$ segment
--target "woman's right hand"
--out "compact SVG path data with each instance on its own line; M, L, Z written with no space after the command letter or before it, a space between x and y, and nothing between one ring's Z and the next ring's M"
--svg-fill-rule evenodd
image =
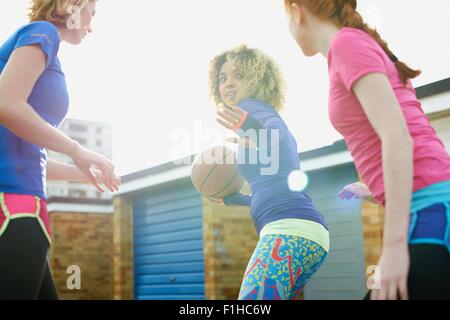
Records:
M114 168L113 163L104 156L96 152L91 151L77 143L76 147L73 152L69 155L72 159L74 163L79 169L79 170L85 174L91 183L97 187L100 191L104 192L103 188L101 187L100 182L95 175L92 170L92 166L96 166L94 167L101 172L102 176L103 183L108 189L112 191L116 191L118 186L115 179Z
M372 194L366 185L360 182L355 182L357 183L350 184L344 187L339 194L339 197L343 200L359 199L363 199L370 202L375 203L374 198L373 200Z

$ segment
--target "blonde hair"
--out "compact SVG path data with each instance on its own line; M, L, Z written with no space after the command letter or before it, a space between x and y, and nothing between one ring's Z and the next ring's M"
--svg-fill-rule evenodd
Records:
M67 11L70 5L75 5L83 7L90 2L94 2L97 0L31 0L29 11L28 15L30 22L39 21L46 21L55 23L60 24L66 22L68 15Z
M219 90L219 83L220 71L223 65L227 62L232 63L242 74L246 83L246 98L253 98L267 103L274 107L278 112L283 109L285 101L285 83L281 72L277 64L269 57L259 50L247 47L246 45L242 45L234 49L224 52L213 59L210 64L209 69L209 86L210 96L217 105L224 103Z

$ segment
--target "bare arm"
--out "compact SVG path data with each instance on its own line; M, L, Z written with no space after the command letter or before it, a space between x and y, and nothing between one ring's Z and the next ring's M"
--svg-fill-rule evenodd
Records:
M360 101L369 120L381 140L382 146L382 155L386 200L386 221L384 241L388 243L407 241L408 222L413 185L413 143L396 97L386 76L379 74L371 74L360 80L354 87L354 92Z
M100 170L94 169L89 169L96 178L97 183L93 183L91 179L75 165L65 163L49 159L47 162L47 180L52 181L66 181L82 183L89 184L99 187L97 184L105 184L105 180L103 174ZM121 178L115 175L114 175L111 183L108 188L113 192L118 190L121 183ZM103 192L103 188L98 188Z
M100 154L88 150L51 126L42 119L27 102L37 80L45 70L46 56L38 45L19 47L12 54L0 77L0 123L19 137L41 147L70 156L76 165L100 191L103 191L98 180L91 171L91 166L95 165L102 173L105 184L112 192L116 187L113 163Z
M413 187L413 142L408 130L402 111L388 78L382 74L371 74L362 78L354 85L353 90L360 102L371 124L381 140L382 146L382 159L385 189L386 209L382 256L380 261L382 289L379 293L375 293L375 298L383 299L388 298L396 298L398 290L403 298L407 297L406 281L409 270L409 256L407 248L407 240L410 206Z
M28 103L28 99L37 80L45 69L46 57L39 46L27 46L16 49L12 54L0 77L0 123L19 137L32 143L57 152L70 155L77 149L78 145L75 141L66 136L45 122L33 109Z
M49 159L47 162L47 180L52 181L67 181L85 183L91 183L87 177L84 173L79 170L77 166L57 161Z

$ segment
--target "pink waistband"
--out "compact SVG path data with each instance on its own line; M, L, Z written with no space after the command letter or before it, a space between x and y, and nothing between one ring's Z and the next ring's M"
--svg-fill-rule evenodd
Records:
M51 242L51 225L46 201L37 197L30 195L0 193L0 237L5 230L10 220L21 218L36 218L41 226L49 243Z

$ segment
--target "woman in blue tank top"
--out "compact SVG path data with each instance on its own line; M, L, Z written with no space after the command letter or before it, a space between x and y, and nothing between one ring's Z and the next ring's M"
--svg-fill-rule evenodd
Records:
M317 211L308 195L304 192L295 189L289 182L300 170L300 165L296 142L279 113L284 103L284 81L277 65L268 57L258 50L241 46L215 57L210 66L210 86L211 96L219 107L218 120L220 124L238 134L240 139L237 157L238 171L248 182L252 191L252 195L235 194L223 199L210 199L217 204L248 206L260 239L246 270L238 299L253 300L295 299L322 264L329 250L329 233L324 217Z
M56 130L68 112L69 102L64 73L62 72L58 54L60 43L64 41L74 45L79 44L91 30L90 23L95 14L96 0L76 0L72 1L54 0L43 1L31 0L30 23L19 28L0 46L0 261L0 299L57 299L57 294L46 256L50 245L51 229L46 203L46 180L67 180L78 182L91 183L103 192L102 184L112 191L117 190L121 180L115 176L113 163L100 154L87 150L74 140ZM74 166L47 159L47 149L67 155L73 160Z

